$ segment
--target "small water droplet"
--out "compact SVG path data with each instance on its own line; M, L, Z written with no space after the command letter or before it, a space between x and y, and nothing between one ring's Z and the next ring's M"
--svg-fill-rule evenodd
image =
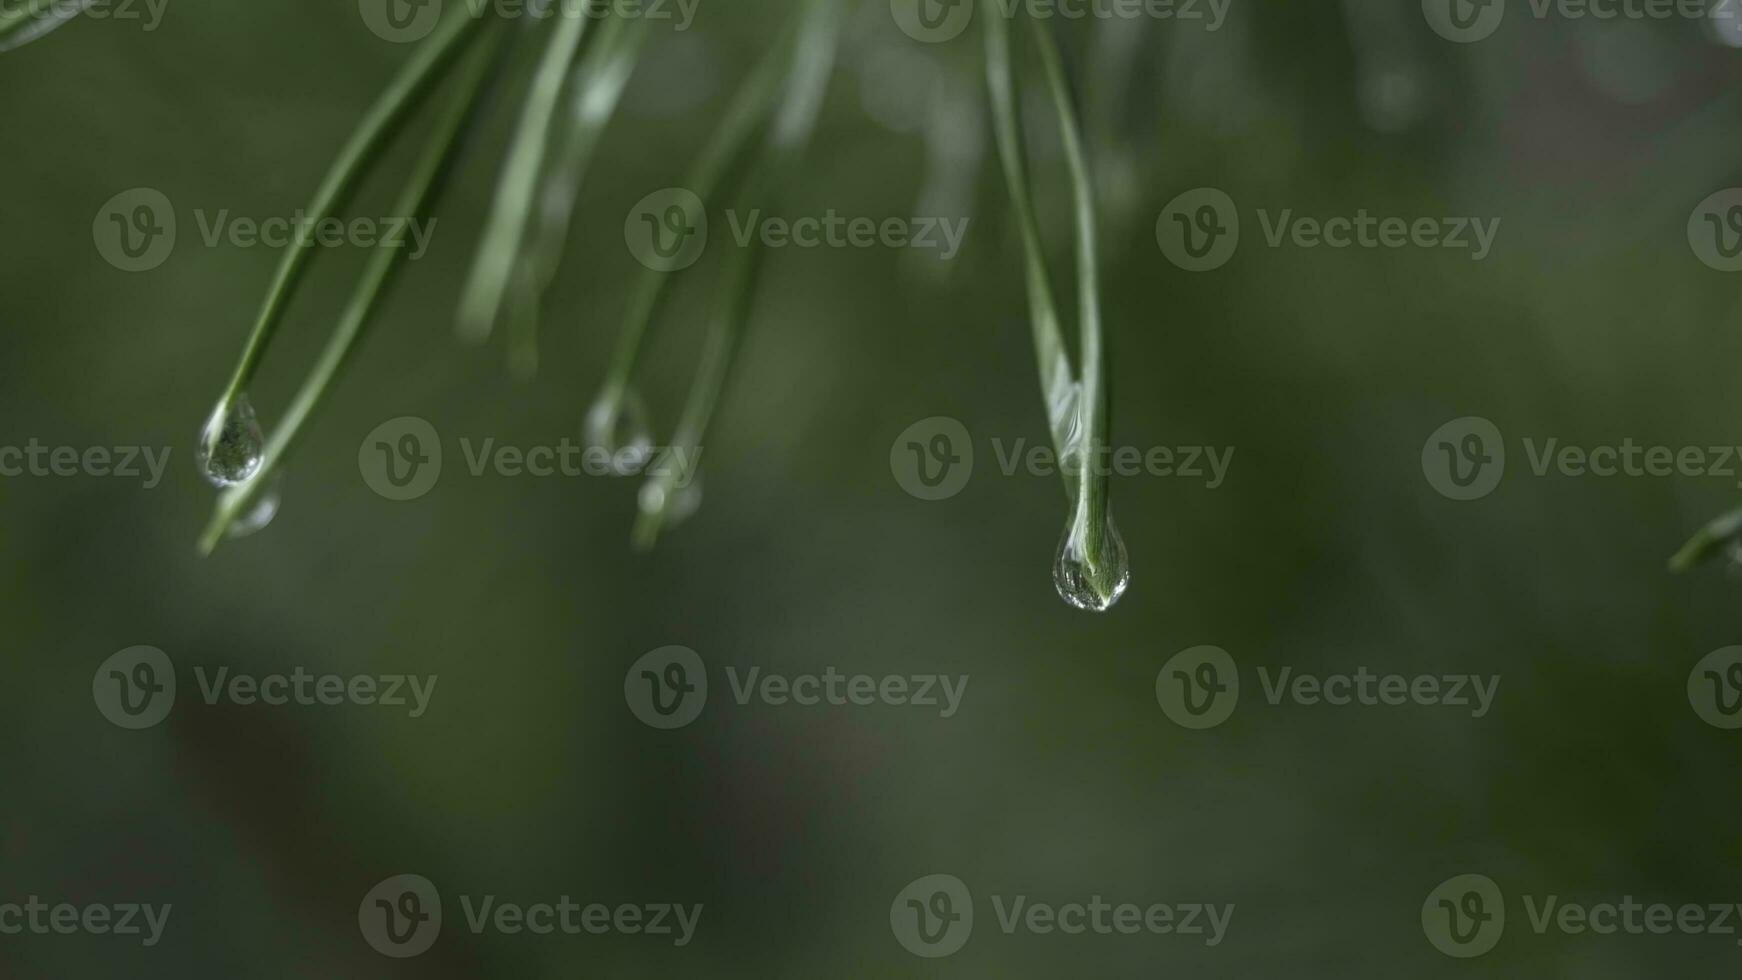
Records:
M661 516L666 527L675 527L695 514L701 506L703 495L701 478L698 473L685 487L674 487L668 493L666 487L659 481L653 479L642 486L639 497L639 506L643 513L652 516Z
M1098 565L1090 565L1087 554L1088 521L1084 518L1074 519L1061 540L1054 567L1054 582L1061 598L1076 608L1103 613L1116 603L1128 586L1130 575L1126 547L1109 512L1101 544Z
M265 439L248 396L242 393L231 404L220 403L202 432L197 453L197 461L202 474L217 487L232 487L245 482L258 472L264 453Z
M614 474L620 476L634 475L644 470L652 455L653 441L644 402L634 390L628 389L621 392L608 391L600 396L588 413L585 425L585 436L589 445L603 449L610 455L609 466Z
M229 538L238 539L250 536L264 529L273 521L281 507L284 478L281 471L270 476L270 483L255 499L247 513L238 518L231 524L226 533Z

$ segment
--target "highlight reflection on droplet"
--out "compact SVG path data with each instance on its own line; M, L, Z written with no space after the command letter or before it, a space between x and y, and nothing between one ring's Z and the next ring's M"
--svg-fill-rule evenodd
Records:
M1130 578L1128 557L1125 545L1109 512L1106 519L1096 562L1090 562L1088 544L1089 522L1080 516L1072 520L1061 540L1054 566L1054 582L1060 596L1073 607L1102 613L1115 604L1127 588Z
M226 530L226 535L233 540L250 536L266 528L276 517L281 507L284 478L282 472L276 472L269 477L270 483L256 498L246 513L236 519Z
M263 459L265 439L257 420L255 411L247 395L242 393L231 403L220 403L202 431L197 452L197 460L200 471L210 482L219 487L232 487L245 482L257 473Z
M610 455L610 470L617 476L635 475L644 469L652 454L653 440L644 402L631 388L619 392L607 391L600 396L588 413L585 424L585 438L590 446L600 448Z

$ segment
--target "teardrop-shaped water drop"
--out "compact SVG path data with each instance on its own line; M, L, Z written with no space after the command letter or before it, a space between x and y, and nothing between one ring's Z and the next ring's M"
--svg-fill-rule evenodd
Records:
M1088 557L1088 521L1082 518L1074 519L1061 540L1054 566L1054 581L1061 598L1076 608L1103 613L1117 602L1128 586L1130 575L1126 547L1109 512L1106 519L1097 562L1092 564Z
M247 481L258 471L263 458L265 439L248 396L242 393L229 403L220 403L203 430L197 452L197 461L202 474L217 487L232 487Z
M248 537L264 529L273 521L280 509L282 500L283 474L279 472L269 476L270 482L255 499L247 512L233 522L225 532L229 538L236 539Z
M653 441L644 402L632 388L617 392L608 391L600 396L588 413L585 425L585 437L590 446L602 449L609 454L608 468L615 475L628 476L643 472L652 455Z

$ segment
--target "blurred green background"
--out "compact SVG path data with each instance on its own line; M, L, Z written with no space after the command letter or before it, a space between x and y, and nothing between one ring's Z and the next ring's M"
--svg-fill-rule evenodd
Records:
M732 91L794 4L704 0L692 31L656 30L582 194L570 251L547 311L539 378L513 382L501 350L456 343L452 313L526 78L514 73L445 201L431 254L410 265L291 463L282 513L268 530L200 559L193 545L215 499L192 464L194 437L236 357L278 255L200 242L194 210L267 218L302 208L349 129L410 50L369 33L353 0L172 0L159 30L85 18L0 60L7 98L0 177L0 444L174 447L164 484L93 478L0 478L0 900L174 903L161 945L108 936L0 936L0 976L368 976L1734 976L1734 937L1535 935L1516 897L1713 903L1742 901L1735 735L1701 722L1685 692L1694 661L1737 639L1736 580L1715 569L1676 579L1663 565L1688 532L1741 497L1734 479L1534 477L1518 440L1713 446L1739 442L1737 279L1705 267L1687 246L1689 209L1742 177L1742 58L1705 22L1537 18L1518 0L1493 38L1459 46L1435 36L1414 3L1234 1L1220 30L1171 21L1064 26L1101 181L1116 444L1236 446L1226 484L1143 477L1115 481L1112 498L1134 567L1130 592L1105 616L1067 609L1049 579L1066 508L1055 477L1000 474L988 440L1045 439L1014 230L981 105L978 32L926 46L900 33L884 0L856 4L816 139L784 212L972 216L966 248L946 270L893 250L776 250L707 450L704 508L646 556L629 548L635 481L467 477L459 437L528 446L578 438L638 267L623 243L623 215L648 192L679 183ZM697 940L681 949L649 936L472 935L457 908L460 894L518 901L704 903ZM1479 216L1503 221L1485 262L1452 251L1265 248L1255 208L1309 215ZM962 711L735 704L726 668L972 676ZM1236 904L1228 937L1004 935L988 897ZM1501 675L1496 708L1268 706L1252 670ZM430 710L204 704L195 669L440 676ZM270 427L327 334L359 257L323 254L252 394ZM112 726L92 705L92 671L113 652L146 643L170 654L183 691L167 723L137 733ZM1509 898L1506 937L1479 960L1448 959L1423 937L1421 902L1439 882L1466 871L1490 875ZM1156 216L1176 194L1205 185L1229 192L1247 221L1239 254L1215 272L1182 273L1156 247ZM673 732L644 727L624 705L624 673L642 653L676 643L702 655L715 690L699 721ZM949 959L916 959L891 936L890 901L913 879L941 871L965 880L978 903L973 939ZM384 959L358 934L358 902L379 880L425 874L448 904L441 940L416 960ZM359 477L358 444L379 423L424 417L445 437L449 470L420 501L385 501ZM175 201L182 233L171 260L144 274L117 271L93 247L93 219L113 194L144 185ZM1429 433L1466 414L1492 419L1515 454L1497 491L1470 503L1435 493L1419 463ZM1243 666L1241 707L1218 729L1186 731L1157 707L1156 672L1178 650L1222 646ZM961 419L982 456L967 489L945 502L916 501L891 477L891 441L930 415ZM662 320L646 389L663 438L682 399L713 277L702 266ZM1054 128L1039 111L1030 130L1056 275L1069 284L1069 230ZM378 179L350 213L381 214L394 188Z

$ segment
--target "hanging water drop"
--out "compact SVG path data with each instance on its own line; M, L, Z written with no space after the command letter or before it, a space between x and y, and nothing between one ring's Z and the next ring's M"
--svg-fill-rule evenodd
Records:
M602 449L610 456L608 466L615 476L629 476L643 472L652 455L653 441L644 402L633 389L606 390L586 415L585 437L590 446Z
M257 496L246 513L236 519L227 529L226 534L231 539L245 538L262 530L273 521L281 507L284 478L281 471L269 477L269 483Z
M1060 544L1054 566L1054 582L1061 598L1076 608L1103 613L1117 602L1128 586L1130 575L1126 547L1109 512L1102 533L1098 555L1093 563L1089 560L1089 522L1084 515L1078 515L1067 528Z
M203 430L197 452L197 461L202 474L217 487L231 487L246 482L258 472L264 453L264 437L247 394L240 394L233 401L220 403Z

